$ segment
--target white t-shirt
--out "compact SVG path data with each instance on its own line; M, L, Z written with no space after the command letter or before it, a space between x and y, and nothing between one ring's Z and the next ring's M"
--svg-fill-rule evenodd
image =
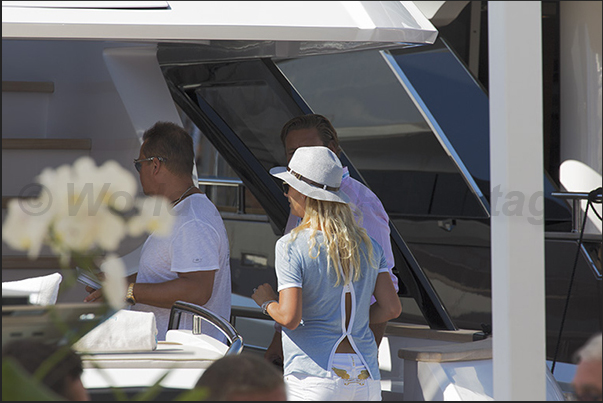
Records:
M136 283L161 283L178 278L178 273L215 270L214 284L211 298L203 307L229 321L231 309L231 279L229 245L226 229L219 212L212 202L203 194L195 193L179 202L172 210L176 217L171 235L167 237L161 237L151 234L146 241L142 248L138 274ZM139 311L151 312L155 313L158 332L157 340L165 340L170 313L170 309L154 307L140 302L130 308ZM202 324L202 332L224 342L224 336L219 330L204 320ZM181 314L179 329L192 329L192 314Z

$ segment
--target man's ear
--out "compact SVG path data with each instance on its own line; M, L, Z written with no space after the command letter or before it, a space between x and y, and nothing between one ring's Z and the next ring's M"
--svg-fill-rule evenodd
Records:
M158 174L160 167L162 163L159 161L153 160L153 174Z

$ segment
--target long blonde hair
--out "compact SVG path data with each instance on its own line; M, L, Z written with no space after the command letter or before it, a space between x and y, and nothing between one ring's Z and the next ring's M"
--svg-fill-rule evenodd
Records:
M315 237L317 230L322 230L326 249L328 253L328 264L327 271L334 267L337 280L335 285L339 284L342 279L342 272L344 285L359 280L361 273L360 258L361 242L366 244L367 259L371 267L376 268L373 253L373 247L366 230L357 224L352 211L348 204L318 200L306 196L305 215L300 225L292 230L292 240L294 240L302 229L308 228L313 230L310 237L309 254L311 258L318 258L321 249L317 247L318 253L312 257L312 250L316 245Z

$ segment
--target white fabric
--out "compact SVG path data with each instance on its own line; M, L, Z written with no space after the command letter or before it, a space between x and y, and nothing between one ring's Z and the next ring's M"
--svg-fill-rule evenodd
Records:
M156 349L157 345L157 328L154 314L147 312L138 312L122 309L91 330L76 342L73 347L76 351L83 352L118 352L151 351Z
M338 354L334 356L332 367L337 369L337 372L333 371L332 378L326 378L296 373L284 376L287 388L288 400L293 401L382 401L380 380L366 379L366 369L356 354Z
M294 153L287 167L275 167L270 170L272 175L286 182L298 191L306 196L318 200L329 201L343 203L348 203L349 199L346 194L339 190L342 178L343 168L339 159L329 148L322 146L315 146L311 147L300 147ZM314 181L313 185L304 180ZM328 190L327 187L336 189L338 190ZM304 176L301 178L297 175Z
M194 387L196 381L202 373L193 369L206 369L217 360L223 357L224 355L202 345L186 345L163 341L157 343L157 348L153 351L129 352L81 353L84 372L82 380L86 388L145 386L153 385L160 376L168 372L169 383L188 383L187 377L195 377L190 388ZM111 382L107 385L106 377L109 372L111 376ZM182 380L174 380L172 377L185 375ZM95 371L100 371L104 373L104 377ZM102 379L95 379L98 375ZM180 389L185 386L176 386ZM167 386L163 381L162 386ZM209 339L216 340L208 336Z
M161 283L177 279L179 273L215 270L215 274L212 294L209 300L203 307L229 321L231 305L231 280L229 246L227 233L219 212L212 202L203 194L196 193L184 199L174 207L175 220L172 233L169 237L159 237L151 234L143 246L136 283ZM164 341L171 309L155 307L137 302L130 310L153 312L157 320L158 340ZM221 341L225 341L224 335L211 324L204 322L202 326L202 333L207 334ZM179 329L192 329L192 314L181 314Z
M29 302L34 305L51 305L56 303L58 297L59 287L62 280L62 275L57 272L49 275L29 278L21 280L4 282L2 284L2 288L3 292L8 291L24 292L29 293Z

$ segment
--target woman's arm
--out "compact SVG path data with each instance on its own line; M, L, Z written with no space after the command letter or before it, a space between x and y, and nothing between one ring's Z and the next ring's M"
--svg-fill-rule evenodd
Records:
M273 300L277 301L269 304L266 309L267 312L275 321L288 329L293 330L298 326L302 318L302 292L301 288L295 287L287 288L281 291L277 297L270 284L266 283L258 286L252 296L255 302L260 306L266 301Z
M402 313L402 308L400 300L394 288L388 272L381 272L377 278L374 294L376 301L370 308L370 323L382 323L398 317Z

